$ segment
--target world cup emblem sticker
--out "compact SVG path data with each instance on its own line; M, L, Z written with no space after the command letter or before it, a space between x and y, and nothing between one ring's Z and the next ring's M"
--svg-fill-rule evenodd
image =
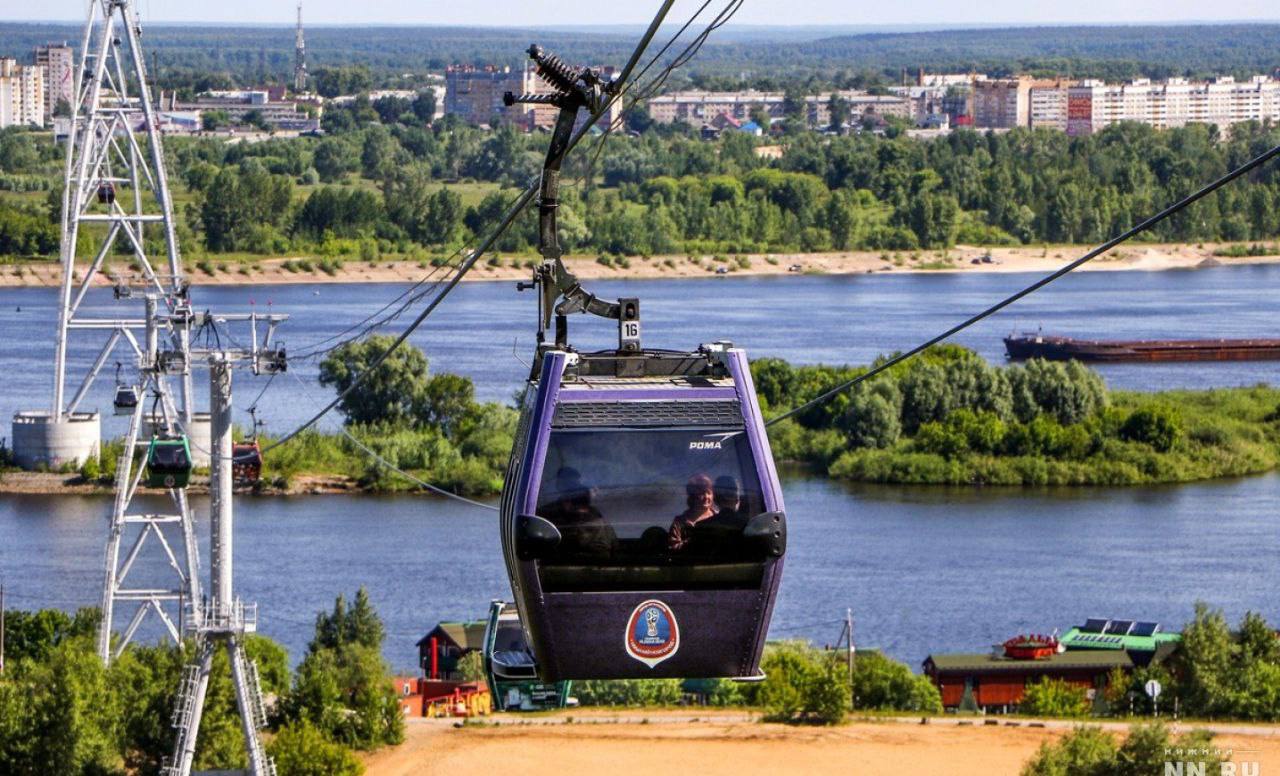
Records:
M664 603L657 600L647 600L637 606L630 616L626 630L625 645L627 652L630 656L652 668L675 654L679 647L679 630L674 612Z

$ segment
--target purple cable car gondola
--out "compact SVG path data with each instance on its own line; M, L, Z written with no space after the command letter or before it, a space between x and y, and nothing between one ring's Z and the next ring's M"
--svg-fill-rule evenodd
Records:
M583 108L598 118L625 79L609 83L592 69L572 67L534 45L528 53L552 94L505 95L504 103L549 104L559 108L539 186L539 250L544 259L521 289L538 290L537 352L522 403L522 414L503 489L501 523L505 561L529 647L527 656L503 654L507 670L534 670L543 681L604 678L713 677L760 678L759 663L782 570L787 535L781 491L744 352L725 343L704 346L695 352L647 351L641 347L639 299L625 297L612 304L587 292L563 264L557 226L560 169ZM618 321L618 350L579 354L568 345L568 315L583 313ZM554 319L554 342L545 337Z
M540 374L528 384L502 504L504 553L535 663L543 680L672 677L756 677L783 564L787 537L782 495L744 352L722 342L688 353L655 352L582 354L552 349L542 354Z

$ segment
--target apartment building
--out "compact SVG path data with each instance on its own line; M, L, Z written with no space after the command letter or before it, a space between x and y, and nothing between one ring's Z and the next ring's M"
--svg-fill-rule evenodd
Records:
M1030 125L1030 95L1033 79L1022 77L1016 78L984 79L975 79L972 86L973 125L978 128L1010 128Z
M708 124L717 117L723 115L738 121L748 121L755 109L764 109L772 119L784 117L785 94L781 92L766 92L747 90L738 92L683 91L660 96L649 100L649 115L657 123L670 123L681 121L696 125ZM862 91L846 90L836 92L805 96L805 115L809 126L824 127L830 125L830 100L834 93L849 105L850 120L855 122L862 116L871 115L913 118L912 100L909 95L872 95Z
M27 125L41 127L45 126L45 95L44 68L40 67L19 65L14 58L0 58L0 128L18 125Z
M1108 84L1098 81L1083 81L1065 88L1068 116L1066 130L1071 135L1089 135L1115 123L1127 121L1139 122L1163 129L1199 123L1216 125L1223 129L1243 121L1280 121L1280 81L1267 76L1256 76L1247 81L1238 81L1228 76L1205 82L1191 82L1178 77L1159 84L1142 78L1125 84Z
M456 65L446 69L444 110L446 114L458 115L466 122L474 125L489 124L495 117L504 122L519 121L525 114L524 110L508 112L502 98L506 92L521 93L525 87L525 71L514 71L508 67L477 67Z
M75 57L72 48L64 43L36 47L34 54L35 67L44 69L45 94L44 98L46 118L51 118L62 102L69 107L74 104Z
M1047 128L1065 132L1068 124L1068 85L1064 82L1051 83L1031 87L1029 98L1029 127L1034 128Z

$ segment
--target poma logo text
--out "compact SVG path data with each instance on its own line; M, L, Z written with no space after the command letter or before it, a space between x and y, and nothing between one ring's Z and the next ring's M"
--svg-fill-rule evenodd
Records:
M1205 762L1182 762L1166 761L1164 765L1164 776L1261 776L1260 763L1256 762L1222 762L1218 769L1209 770Z
M723 449L722 442L720 441L692 441L689 445L689 450L716 450Z

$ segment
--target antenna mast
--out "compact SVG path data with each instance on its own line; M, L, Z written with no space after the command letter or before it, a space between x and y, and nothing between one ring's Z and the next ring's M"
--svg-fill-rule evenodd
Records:
M297 6L297 21L295 50L294 85L294 93L299 94L306 92L307 72L305 43L302 16L302 4L300 0Z

